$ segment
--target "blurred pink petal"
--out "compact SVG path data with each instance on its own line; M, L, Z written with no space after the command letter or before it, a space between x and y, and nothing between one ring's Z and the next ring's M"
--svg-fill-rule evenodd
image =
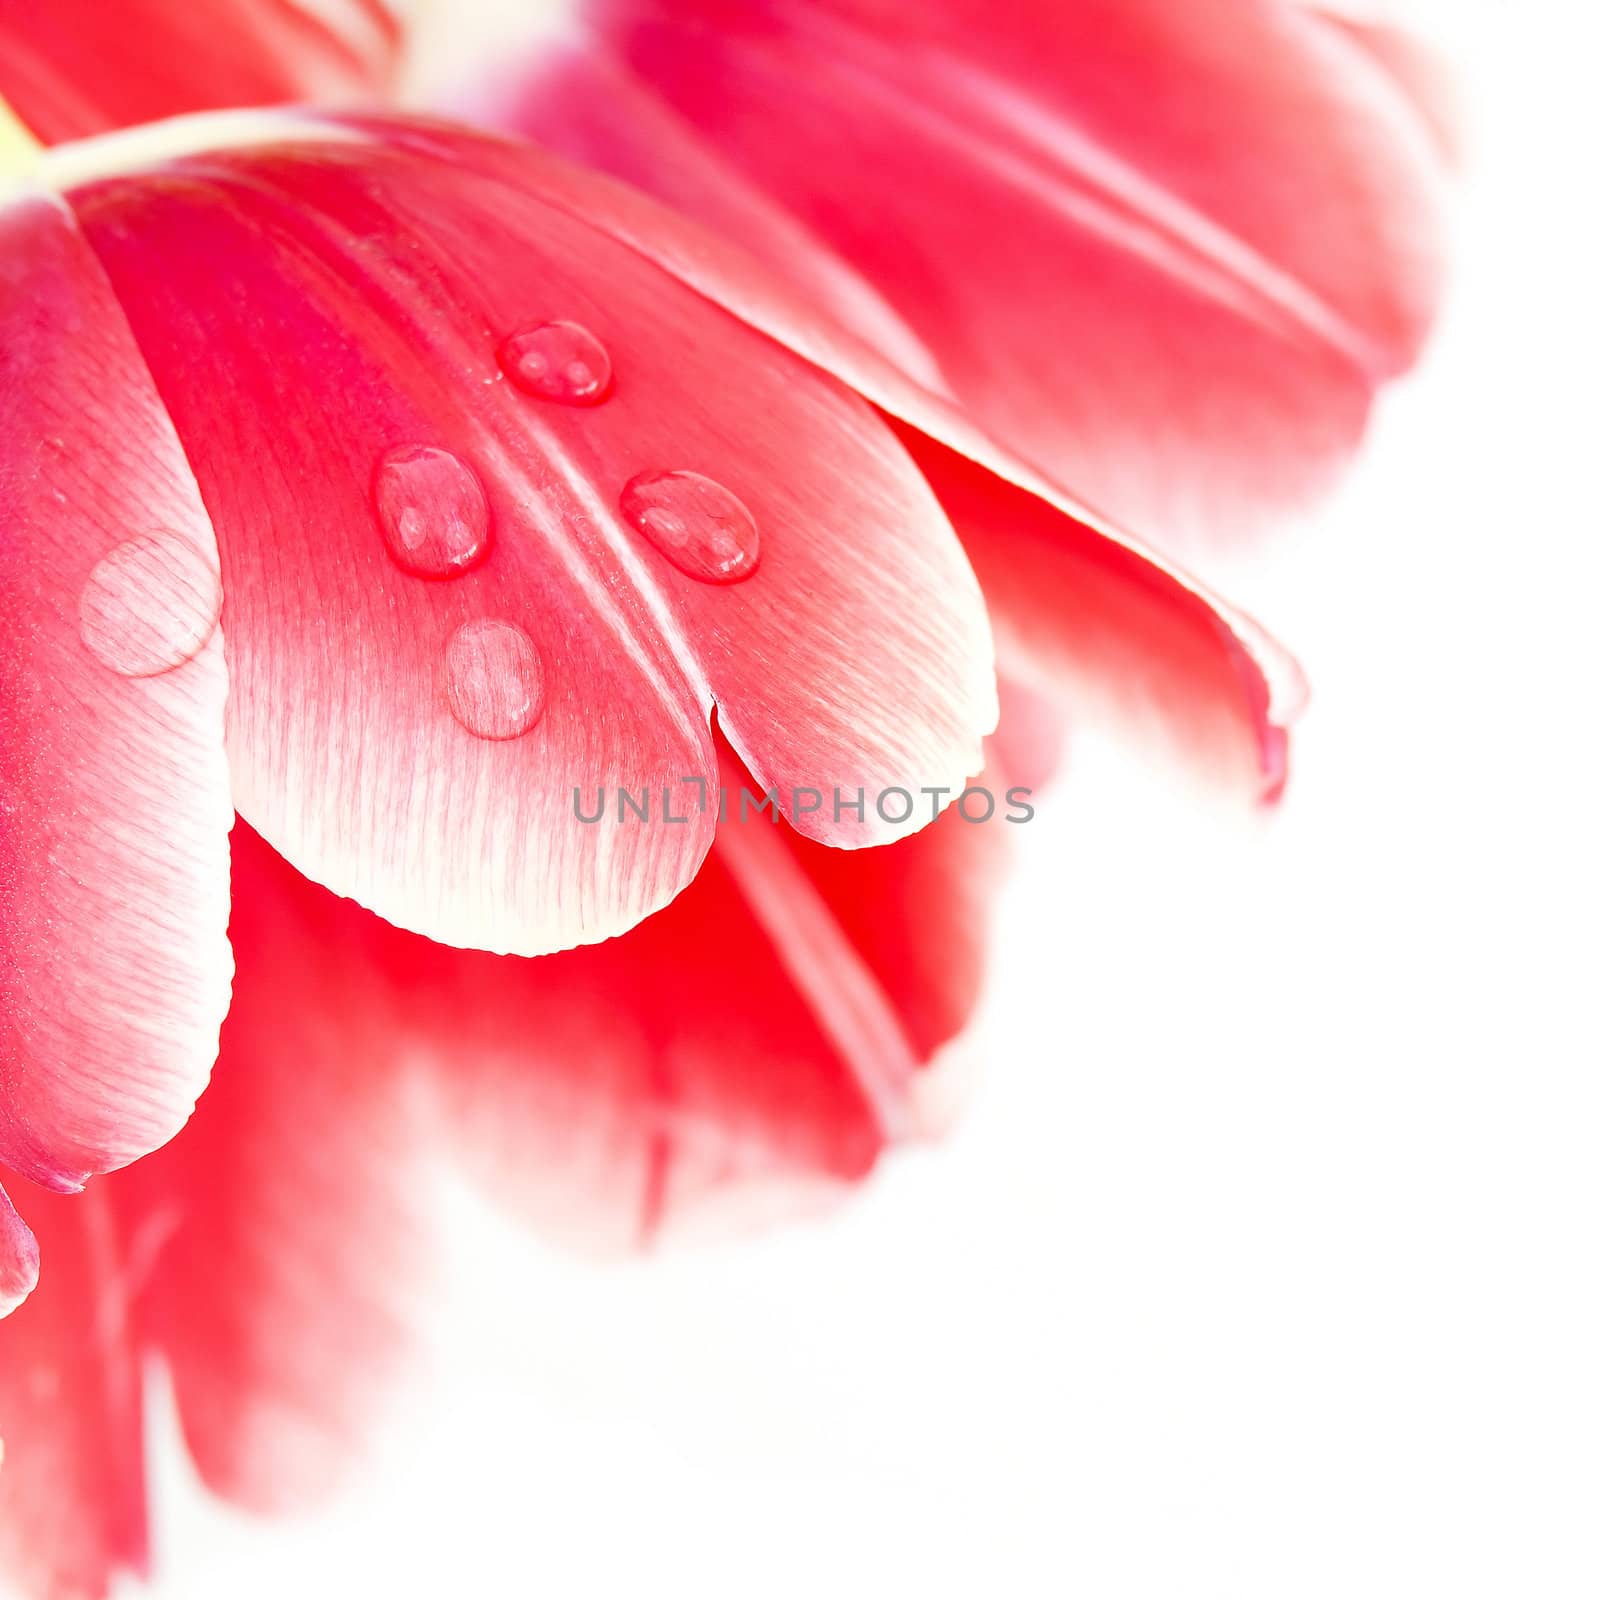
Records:
M0 617L0 1008L0 1165L53 1189L70 1191L162 1144L182 1126L207 1078L229 992L227 837L232 818L222 737L226 678L216 619L221 600L212 532L186 461L104 276L63 205L44 198L15 201L0 214L0 343L8 375L0 395L0 499L7 509L0 572L7 599Z
M414 1198L429 1140L449 1132L472 1173L549 1230L592 1246L631 1248L673 1233L806 1205L866 1175L890 1136L915 1131L928 1072L968 1023L976 1000L994 891L1009 854L1006 788L1041 782L1050 755L1025 722L1010 739L1017 766L983 775L1001 810L987 823L950 810L920 834L875 852L831 852L762 814L737 822L741 771L729 762L732 814L699 878L671 906L621 939L537 961L450 949L402 932L302 878L244 825L234 835L236 991L213 1087L180 1141L99 1185L85 1202L41 1201L49 1271L29 1303L0 1327L0 1417L8 1458L0 1479L0 1551L30 1596L101 1595L116 1572L142 1566L144 1550L137 1369L153 1353L169 1366L185 1439L206 1484L234 1502L261 1512L320 1495L360 1448L362 1427L404 1351L410 1298L426 1279L428 1236Z
M389 942L383 956L418 1019L426 1057L465 1137L472 1170L494 1175L512 1203L549 1231L600 1248L624 1248L672 1233L738 1228L748 1218L818 1200L865 1176L887 1145L928 1131L928 1069L968 1023L978 994L994 897L1011 852L1005 790L1016 782L991 761L964 809L981 817L986 789L997 807L992 821L974 823L952 808L921 833L882 850L844 853L817 846L741 801L757 787L731 760L721 774L728 814L700 876L672 905L619 940L536 961L500 961L466 952L448 956L416 940Z
M382 0L319 0L315 7L292 0L108 0L0 0L0 93L39 140L52 144L198 110L267 105L304 99L345 100L373 93L388 77L399 51L399 24Z
M1370 55L1391 77L1449 164L1456 164L1462 155L1463 117L1450 68L1426 40L1376 18L1343 14L1336 3L1312 7Z
M111 1198L124 1176L101 1181L83 1196L40 1195L29 1208L47 1261L41 1284L25 1305L0 1324L0 1436L5 1454L0 1470L0 1575L26 1600L100 1600L113 1572L145 1573L149 1550L143 1465L141 1352L132 1332L128 1262Z
M993 433L1082 497L1175 551L1259 522L1317 489L1357 442L1376 388L1413 361L1437 303L1439 170L1434 144L1392 71L1339 24L1282 0L1078 0L1066 7L1033 0L999 10L972 0L913 5L897 0L595 0L521 83L491 82L471 104L474 112L639 183L738 236L783 271L787 241L752 209L725 205L722 186L685 183L681 149L696 137L740 178L779 203L880 293L934 355L951 388ZM683 120L677 137L641 137L635 123Z
M235 831L233 940L241 969L212 1087L182 1138L105 1185L124 1237L142 1263L131 1328L139 1341L168 1365L185 1440L202 1479L212 1490L258 1513L293 1508L329 1490L346 1464L402 1349L409 1307L429 1282L417 1209L419 1101L406 1067L403 1005L373 958L385 940L408 938L299 876L242 823Z
M241 967L214 1083L181 1140L71 1199L42 1195L33 1206L47 1260L39 1289L0 1329L0 1570L31 1600L75 1600L106 1595L114 1575L145 1568L145 1492L139 1394L145 1362L156 1355L168 1368L186 1442L201 1476L212 1489L257 1512L285 1508L325 1491L356 1450L360 1424L400 1351L406 1299L427 1278L412 1229L414 1094L408 1096L391 996L362 950L316 941L323 907L354 909L299 877L242 825L235 835L233 939ZM401 937L361 913L366 928Z

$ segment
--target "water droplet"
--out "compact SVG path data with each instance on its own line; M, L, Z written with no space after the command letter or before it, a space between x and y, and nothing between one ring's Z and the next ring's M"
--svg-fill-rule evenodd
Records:
M182 665L201 651L216 628L222 601L220 579L212 555L176 533L162 532L129 540L117 546L94 567L79 598L80 637L93 655L109 669L129 678L153 677Z
M431 446L411 446L389 452L380 462L373 481L376 515L388 550L398 565L409 574L430 579L447 579L469 571L486 557L491 543L491 515L484 487L471 467L448 450Z
M620 502L624 517L684 573L702 582L728 585L746 579L756 570L760 553L759 533L753 516L739 499L718 482L691 471L639 474L624 487Z
M502 366L519 388L537 397L567 405L592 406L601 403L611 391L612 365L606 348L589 330L572 321L552 321L510 337L499 352Z
M472 734L488 740L510 740L525 734L538 720L544 705L543 667L537 648L522 628L504 620L478 619L459 627L446 648L446 688L450 708L457 721Z

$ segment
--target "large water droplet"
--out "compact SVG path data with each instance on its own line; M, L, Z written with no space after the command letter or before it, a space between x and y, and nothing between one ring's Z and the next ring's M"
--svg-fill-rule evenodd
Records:
M611 359L604 345L587 329L572 321L552 321L511 336L500 350L500 364L518 387L540 398L567 405L588 406L600 404L610 392L612 373Z
M196 656L214 633L221 607L221 583L212 555L176 533L162 532L126 541L113 549L93 568L80 596L79 617L82 642L103 665L128 678L152 677L176 668Z
M491 544L491 517L485 490L473 469L453 453L435 446L412 446L390 451L380 462L374 477L374 506L386 546L397 564L409 574L430 579L445 579L460 575L483 561Z
M543 667L537 648L522 628L501 619L477 619L457 629L446 649L446 688L450 708L457 721L472 734L488 740L511 740L527 732L537 721L544 707Z
M690 470L636 475L623 489L620 502L624 517L682 571L701 582L729 585L749 577L757 567L760 551L759 533L753 516L739 499L718 482Z

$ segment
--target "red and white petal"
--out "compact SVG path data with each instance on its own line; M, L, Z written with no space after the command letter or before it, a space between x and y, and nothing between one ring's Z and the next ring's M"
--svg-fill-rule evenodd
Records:
M46 1256L45 1276L28 1303L0 1326L0 1573L40 1600L104 1596L114 1575L144 1569L147 1551L139 1389L151 1356L166 1365L186 1441L204 1482L236 1503L261 1512L302 1504L324 1492L360 1449L361 1432L403 1353L416 1293L426 1280L424 1233L414 1205L418 1095L407 1094L400 1020L380 969L357 943L318 943L315 912L326 902L380 939L402 936L298 876L243 825L234 840L237 893L232 928L241 968L214 1085L182 1139L76 1197L40 1196L31 1208Z
M1084 525L1055 515L1041 500L981 469L963 455L906 432L908 446L949 513L977 572L997 628L997 648L1006 671L1067 704L1075 721L1094 723L1179 760L1185 768L1224 788L1270 802L1279 799L1288 776L1288 728L1309 694L1301 672L1250 620Z
M994 712L991 642L976 582L942 511L889 429L850 390L749 328L549 192L537 153L396 123L372 133L283 119L286 143L174 158L157 172L79 184L70 197L133 322L217 522L229 605L230 745L239 810L306 873L406 927L461 945L532 954L611 935L667 902L692 875L710 839L710 822L625 837L579 824L572 797L598 783L642 791L711 771L710 710L765 788L827 787L956 784L977 767ZM559 404L507 376L506 341L553 322L582 325L602 347L612 383L601 403ZM695 474L693 495L732 495L748 515L711 520L736 557L709 582L699 500L687 505L688 551L643 530L661 474ZM446 545L466 556L427 579L396 555L384 528L409 515L426 564ZM864 824L796 819L831 844L870 844L895 833L870 815Z
M996 877L1008 858L1009 828L949 810L929 829L881 851L833 852L758 814L725 828L704 873L674 905L621 940L534 961L452 949L406 934L301 877L244 825L234 833L234 940L241 966L215 1083L183 1138L77 1199L42 1197L37 1208L50 1271L31 1303L0 1329L0 1420L9 1456L0 1480L0 1551L31 1594L102 1594L113 1572L143 1567L145 1546L137 1374L150 1354L168 1366L185 1436L204 1481L234 1502L262 1511L306 1502L340 1475L403 1351L431 1245L413 1190L428 1139L451 1129L470 1152L471 1166L540 1223L564 1236L628 1249L669 1234L809 1205L866 1175L887 1140L925 1124L932 1068L971 1019ZM989 768L983 786L1042 781L1035 748L1023 741L1032 770ZM732 793L751 780L725 756Z
M1431 319L1438 291L1438 164L1429 139L1391 76L1336 26L1283 0L1090 0L1067 7L1031 0L996 11L982 0L922 6L901 0L601 1L589 8L593 34L744 176L783 205L889 299L987 429L1081 497L1153 535L1171 553L1238 531L1318 488L1359 437L1375 386L1410 362ZM541 138L593 158L607 153L539 109L549 87L536 77L524 116ZM625 175L665 194L672 179L634 160ZM759 228L740 235L784 270Z
M399 50L399 23L384 0L318 0L314 7L292 0L97 0L52 0L45 6L26 0L0 0L0 93L37 137L49 145L198 110L267 105L304 99L349 101L375 93L392 72Z
M128 1317L135 1270L107 1197L113 1178L82 1197L39 1196L29 1209L45 1257L39 1289L0 1328L0 1573L9 1589L31 1600L102 1600L119 1574L145 1572L148 1556L142 1438L141 1365Z
M231 929L240 969L213 1085L182 1138L103 1185L127 1239L145 1241L132 1318L140 1343L167 1366L185 1439L202 1478L214 1491L257 1512L291 1508L325 1493L359 1450L363 1430L406 1352L411 1316L427 1280L426 1232L418 1212L417 1096L410 1093L394 1004L363 940L400 935L298 876L242 823L234 835L235 906ZM325 944L313 936L322 906L337 907L349 938Z
M726 161L694 127L608 53L558 39L539 52L532 70L521 64L498 81L481 81L460 101L466 120L531 137L568 158L631 183L724 236L747 246L834 318L924 386L942 391L946 386L932 356L883 297L780 204Z
M515 147L465 134L384 122L390 137L444 151L524 185L536 181L551 203L581 214L757 328L843 379L904 425L925 468L953 453L972 465L959 510L964 524L978 532L1024 524L1031 537L1019 550L974 552L999 582L985 596L1006 638L1025 645L1016 670L1043 663L1071 690L1086 685L1099 703L1126 708L1135 699L1092 681L1101 660L1153 686L1136 698L1141 717L1181 744L1217 750L1225 745L1246 757L1224 763L1254 792L1274 795L1282 785L1289 724L1304 705L1305 685L1298 665L1261 627L1169 560L997 444L949 401L916 383L872 345L823 313L788 280L628 187L610 184ZM1080 650L1053 609L1059 603L1092 629L1093 643ZM1075 573L1094 568L1097 616L1072 591ZM974 518L973 495L987 485L994 491L995 512ZM1186 674L1167 668L1174 649L1191 657ZM938 487L953 489L963 472L955 462ZM1154 664L1139 659L1146 642L1160 653ZM1043 564L1033 589L1030 547ZM1126 620L1133 632L1119 638L1113 619Z
M0 1165L53 1189L70 1190L159 1146L182 1126L207 1079L229 993L227 836L232 820L224 751L225 664L215 624L220 597L214 536L188 466L109 286L64 206L44 198L16 201L0 214L0 486L7 521L0 543L0 826Z

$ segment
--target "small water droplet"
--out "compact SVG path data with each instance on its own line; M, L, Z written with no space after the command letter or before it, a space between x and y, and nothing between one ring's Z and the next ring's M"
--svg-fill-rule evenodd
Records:
M449 451L435 446L412 446L391 451L380 460L374 479L374 505L385 544L396 563L409 574L430 579L448 579L469 571L486 557L491 544L491 517L485 489L471 466Z
M511 336L500 349L501 364L517 386L536 397L567 405L594 406L606 399L611 389L612 367L608 350L588 329L572 321L553 321Z
M720 483L692 471L672 471L637 475L623 489L620 504L625 518L686 575L709 584L731 584L747 578L757 569L760 553L759 533L753 516L740 500Z
M222 601L220 578L211 555L177 533L161 532L120 543L93 568L79 599L80 637L87 648L106 667L129 678L153 677L181 666L200 652L216 628Z
M451 712L467 731L486 740L510 740L525 734L538 720L544 707L544 674L537 647L519 626L503 620L481 618L465 624L454 633L446 649L446 689Z

